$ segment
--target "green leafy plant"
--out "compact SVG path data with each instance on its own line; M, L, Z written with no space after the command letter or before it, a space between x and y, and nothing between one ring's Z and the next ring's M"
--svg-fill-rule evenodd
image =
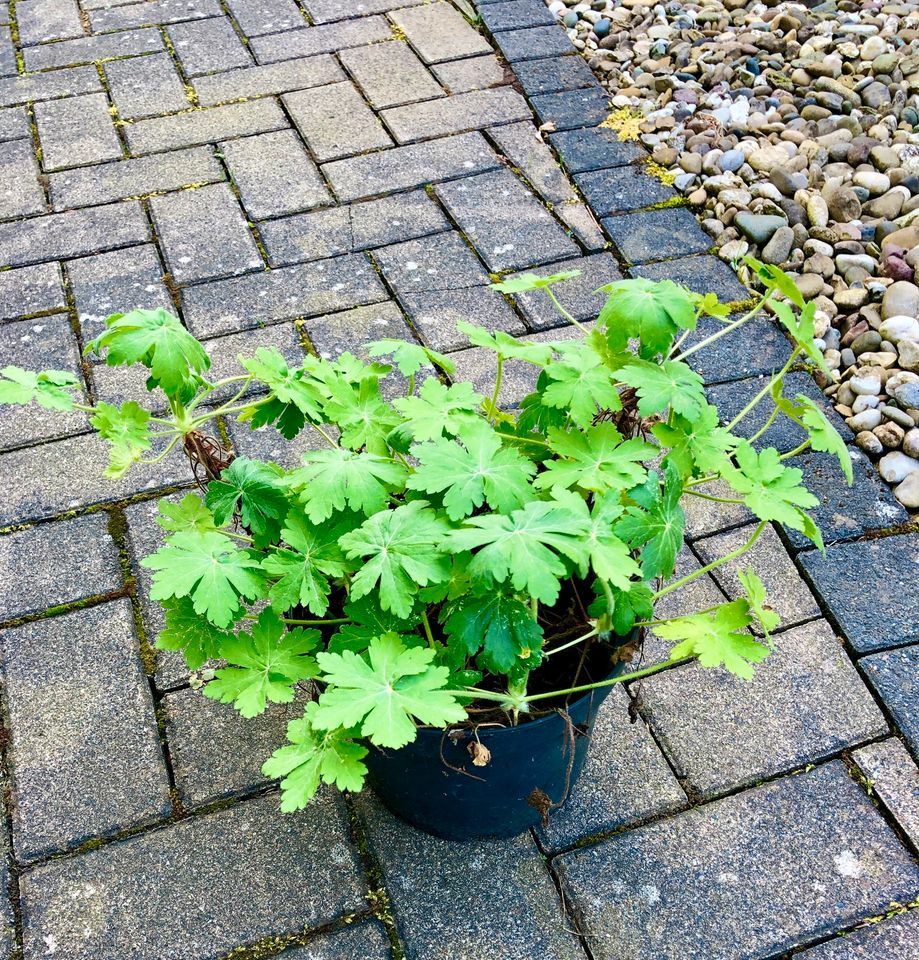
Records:
M369 362L346 353L333 361L309 356L296 368L270 347L240 358L241 374L211 381L207 352L176 319L163 311L138 310L109 318L105 331L86 348L113 365L142 365L169 411L157 416L136 403L84 405L75 378L59 371L0 370L0 402L85 410L111 447L110 477L122 476L134 464L156 464L181 444L204 492L159 505L166 544L142 563L154 571L152 595L166 610L159 648L182 651L191 670L218 663L203 693L251 718L273 703L291 703L300 687L311 696L263 771L282 780L283 809L303 807L323 781L353 791L363 784L369 748L401 748L415 738L418 725L445 727L483 718L512 725L563 707L569 697L691 660L747 678L770 652L777 619L755 570L741 573L742 597L693 614L655 617L657 601L750 549L770 522L783 524L822 544L809 510L818 503L788 459L808 446L835 454L851 479L848 452L819 407L803 396L783 397L782 380L796 361L822 362L813 344L813 309L779 271L751 262L767 290L753 311L733 321L711 296L699 297L669 281L624 280L609 284L598 320L574 339L536 343L462 324L467 339L495 357L495 379L487 396L457 379L452 360L418 344L389 339L369 345ZM731 422L723 425L687 359L766 308L771 308L794 342L789 360ZM743 506L759 521L746 545L673 582L689 497ZM272 424L289 440L310 429L318 441L293 469L233 455L203 431L207 425L233 416L257 429ZM788 455L755 443L779 415L793 419L809 438ZM501 405L501 387L508 362L532 367L534 388L513 411ZM552 288L578 274L524 275L494 285L505 293L542 290L573 325ZM645 629L671 645L669 659L612 676L612 665L635 659ZM763 427L746 439L734 430L761 403L773 404ZM704 312L721 324L714 334L684 347ZM586 675L586 662L605 664L600 677Z

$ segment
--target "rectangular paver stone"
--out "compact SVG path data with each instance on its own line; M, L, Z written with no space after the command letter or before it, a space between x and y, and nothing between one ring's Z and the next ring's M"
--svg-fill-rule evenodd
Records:
M70 960L147 960L151 957L214 960L237 946L327 923L364 905L364 885L353 847L347 839L347 822L340 799L330 793L322 793L306 812L282 816L275 793L104 847L75 859L63 860L34 869L22 882L26 960L45 958L49 937Z
M406 946L406 960L493 960L497 957L538 957L542 960L582 960L577 940L561 917L558 895L529 834L506 840L480 841L469 843L442 840L415 829L396 819L368 794L359 796L358 805L374 853L379 861L401 938ZM464 913L463 923L442 923L444 902L452 901L461 889Z
M340 55L341 62L361 88L373 107L377 109L443 96L444 91L407 44L394 40L389 42L343 51Z
M451 232L382 248L374 252L374 257L390 286L399 294L406 292L454 289L488 284L488 275L458 233Z
M309 56L322 53L331 53L351 47L362 46L390 38L392 34L390 23L381 15L363 18L357 18L347 22L323 25L252 38L250 45L258 62L263 64Z
M541 124L551 123L559 131L578 128L590 124L597 124L603 121L609 113L610 105L610 93L599 87L586 88L550 93L531 97L531 103Z
M55 263L44 263L0 272L0 321L27 315L64 308L66 304L63 290L60 267Z
M332 203L330 191L294 131L286 130L225 142L221 147L232 177L239 191L244 208L252 220L281 216Z
M6 702L10 722L14 804L14 845L19 859L29 860L170 815L167 771L160 746L149 685L142 669L130 602L125 599L6 630L0 635Z
M27 140L14 140L0 144L0 219L10 219L35 215L44 212L46 206L45 195L39 180L39 174L31 142Z
M228 71L223 73L195 78L194 85L201 106L209 106L233 100L279 94L291 91L306 89L344 80L345 74L331 55L324 55Z
M224 17L190 21L169 26L167 32L186 76L193 77L214 72L252 66L253 60L228 19Z
M104 69L112 98L122 119L133 120L188 109L190 105L183 83L179 77L172 58L167 54L116 61L105 64Z
M164 50L162 37L156 29L147 28L104 35L85 37L25 48L24 59L26 71L43 70L96 62L118 57L129 57Z
M871 785L874 795L880 799L915 847L919 847L919 769L902 742L895 737L864 747L855 752L852 758Z
M436 2L416 7L411 7L393 12L391 16L396 25L402 29L413 47L425 62L431 64L481 54L492 53L492 48L486 39L470 26L458 10L447 2Z
M398 7L407 7L425 1L423 0L361 0L356 4L351 0L304 0L304 5L314 23L322 23L345 20L356 15L361 16L385 12Z
M732 303L748 299L750 293L739 280L729 265L717 257L709 255L700 255L637 266L630 270L631 275L644 277L651 280L669 279L701 294L714 293L722 303ZM655 179L646 177L661 186Z
M153 198L149 204L166 261L166 266L178 283L187 283L229 276L260 269L264 266L256 245L243 217L237 200L226 184L217 184L196 189Z
M748 320L745 324L688 357L686 361L704 380L706 384L716 384L758 376L772 375L783 366L790 352L789 343L775 322L763 314ZM683 348L688 349L725 326L719 319L703 316L683 343ZM733 321L741 317L735 313L729 319Z
M694 215L686 208L654 210L608 218L603 223L604 228L623 257L632 264L681 257L696 253L703 253L711 248L713 241L700 227Z
M677 195L674 190L646 172L644 166L630 165L609 169L591 171L576 175L575 180L596 215L603 217L613 213L630 211L671 199Z
M13 140L29 138L31 134L28 115L23 107L5 107L0 109L0 142L7 142Z
M490 331L501 330L514 335L525 333L527 329L500 294L486 286L473 287L422 291L402 290L399 295L400 302L410 317L413 325L432 348L442 351L460 349L469 346L468 338L456 328L460 321L484 327Z
M218 0L149 0L149 2L135 3L114 6L98 7L88 12L93 32L99 32L122 30L147 25L167 24L210 17L218 17L224 14Z
M504 66L492 54L438 64L432 67L434 74L450 93L457 94L501 85L506 82Z
M500 31L556 24L556 19L541 0L507 0L507 2L495 2L483 6L480 12L483 24L494 34Z
M919 755L919 646L914 645L895 650L870 655L859 661L860 667L900 729L915 757Z
M919 870L840 762L751 790L655 824L627 832L594 847L563 856L558 862L566 895L597 960L620 960L625 957L683 960L688 954L727 960L763 960L886 909L891 901L909 899L919 879Z
M491 128L488 133L504 156L521 171L537 193L547 201L555 205L570 205L577 202L577 197L570 182L556 160L547 144L535 135L532 123L525 121Z
M912 910L907 913L889 917L882 922L847 932L800 954L801 960L912 960L919 951L919 912Z
M61 40L83 36L84 32L77 3L73 0L19 0L16 5L16 18L18 24L20 42L24 47L53 40Z
M495 37L505 59L512 63L523 60L563 56L575 52L574 48L565 31L557 25L541 26L504 32Z
M82 66L69 69L25 76L19 76L0 79L0 106L11 106L92 92L101 91L102 87L96 68L89 66Z
M110 114L108 100L104 93L38 103L35 107L35 116L42 149L42 166L48 171L122 158L124 154Z
M580 56L565 56L553 58L518 62L514 69L518 81L528 96L533 96L595 86L597 81L585 59Z
M227 6L243 32L248 37L291 30L306 25L302 11L293 0L227 0Z
M530 112L525 100L509 86L492 89L480 90L384 110L381 116L397 142L401 144L479 129L493 125L517 120L530 119Z
M631 141L621 141L616 130L599 127L590 127L578 130L571 130L550 134L549 139L570 173L578 173L628 165L647 156L647 152L639 143ZM582 60L578 57L569 59Z
M435 188L438 196L491 270L496 271L519 269L572 256L579 250L543 204L536 200L511 171L503 170L440 185Z
M413 341L412 334L403 317L402 312L393 301L385 301L380 303L356 308L348 311L309 319L302 323L310 341L319 355L327 359L336 358L346 351L366 358L365 344L378 339L389 338Z

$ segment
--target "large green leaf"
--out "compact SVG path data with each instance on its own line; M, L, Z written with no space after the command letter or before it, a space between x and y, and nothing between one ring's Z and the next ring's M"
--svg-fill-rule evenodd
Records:
M641 355L646 357L666 352L680 330L694 329L697 317L693 296L687 289L668 280L654 282L641 277L613 282L600 288L608 297L598 317L598 323L606 329L610 346L615 350L623 349L631 338L639 338Z
M46 370L37 373L13 366L7 366L0 370L0 405L25 405L34 402L47 409L66 411L72 410L75 397L79 395L80 387L79 381L71 372L55 370Z
M675 469L666 469L663 486L651 474L651 482L642 489L641 498L636 505L629 506L625 515L616 524L615 533L633 548L641 547L642 574L647 581L658 577L669 578L673 573L676 557L682 547L685 518L680 502L683 487L679 474Z
M673 463L685 479L694 474L706 475L712 473L719 474L730 467L729 455L739 441L727 430L719 426L719 416L716 408L706 403L696 420L674 415L668 423L657 423L652 426L652 432L664 448L669 448L664 463Z
M449 608L450 612L444 623L444 630L448 636L450 650L461 655L455 658L459 667L465 659L481 652L478 660L483 667L492 673L505 674L523 661L528 669L536 668L540 660L543 637L543 630L534 619L529 608L518 599L500 592L496 592L483 596L464 596Z
M612 424L604 422L584 430L563 430L551 427L548 434L549 447L561 458L546 461L544 470L533 483L540 489L578 488L589 492L602 493L608 490L625 490L643 482L647 472L642 462L657 456L658 448L636 437L625 441Z
M168 599L161 601L165 616L165 628L158 634L155 645L158 649L183 652L189 670L197 670L209 660L221 657L221 651L225 643L232 639L232 634L216 627L205 617L195 611L192 601L186 597Z
M657 363L636 359L622 366L617 372L619 379L635 388L639 397L638 412L644 417L670 409L676 414L693 421L699 418L706 403L702 377L681 361L668 361Z
M470 383L460 383L448 387L433 378L429 378L422 385L417 395L396 399L393 404L405 418L407 428L416 441L435 440L444 434L455 435L463 428L480 421L478 410L484 397L476 392Z
M251 533L257 546L262 547L278 539L281 525L289 506L286 491L282 483L282 470L272 465L238 456L222 473L219 480L211 481L206 492L205 501L218 525L225 525L239 510L241 522Z
M559 344L564 353L562 359L551 362L544 370L551 381L542 392L542 402L548 406L564 410L573 422L583 427L589 427L599 411L616 411L621 409L621 398L610 370L590 347L583 343Z

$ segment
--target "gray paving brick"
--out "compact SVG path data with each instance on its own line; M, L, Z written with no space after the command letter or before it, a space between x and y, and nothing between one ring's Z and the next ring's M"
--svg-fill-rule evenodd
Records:
M444 91L407 44L394 40L389 42L343 51L340 56L342 63L361 88L373 107L379 109L444 96Z
M285 95L282 99L298 129L315 157L321 162L349 156L369 150L389 146L392 142L379 121L349 81L326 86L318 90L302 91Z
M712 247L712 240L700 227L694 215L685 207L637 213L608 218L602 224L619 251L628 262L637 263L674 258L707 251Z
M66 306L61 277L60 267L55 263L48 263L0 272L0 321L57 309L62 309Z
M196 78L194 85L201 105L207 106L231 100L272 95L319 86L345 79L345 74L330 55L319 55L302 59L281 61L279 63L228 71L224 73Z
M328 934L323 934L309 941L307 946L289 950L280 955L281 960L345 960L345 958L360 958L360 960L389 960L392 956L389 941L381 924L374 919L355 926L338 930Z
M299 215L261 224L260 231L272 265L281 265L341 255L415 238L446 230L450 227L439 207L422 190L409 193Z
M547 828L537 827L537 833L544 847L554 851L571 846L586 837L631 826L644 819L673 813L687 806L687 799L641 719L633 723L629 717L629 698L621 688L614 688L598 710L584 769L563 807L551 813Z
M340 200L345 201L400 191L425 184L467 175L499 167L500 162L479 132L451 136L434 142L411 145L326 164L323 169Z
M56 210L108 203L115 200L152 194L221 181L226 178L223 168L209 147L198 147L101 164L50 174L49 181L52 202Z
M9 714L14 792L13 842L19 860L30 860L170 815L171 809L167 771L160 746L149 685L142 669L130 601L125 599L6 630L0 636L7 710Z
M50 69L102 61L117 57L127 57L164 50L162 37L157 29L149 28L119 32L114 34L84 37L24 49L24 61L26 69L30 71Z
M100 7L89 10L89 19L94 32L122 30L148 25L169 24L182 21L222 16L223 12L218 0L149 0L149 2Z
M865 676L882 701L905 738L913 756L919 756L919 646L913 645L864 657L858 662Z
M524 99L509 86L494 89L480 90L384 110L381 116L397 142L401 144L479 129L496 124L531 118L530 112Z
M750 522L754 516L744 505L714 502L689 496L682 505L686 518L685 532L686 538L692 540ZM719 480L705 485L700 489L708 495L729 499L736 499L730 487L723 481Z
M201 690L185 689L167 695L164 699L166 737L177 789L185 807L192 807L241 794L268 782L261 772L261 766L274 750L286 742L285 734L288 721L302 716L305 703L304 696L287 705L271 704L263 715L246 720L234 709L205 697Z
M503 170L440 185L435 188L438 196L492 271L512 270L560 259L578 253L578 248L544 206L536 200L511 171ZM488 198L488 203L482 203L483 196Z
M533 96L595 86L597 81L586 61L583 57L575 55L519 62L514 69L518 81L528 96Z
M138 202L125 202L116 204L42 216L14 223L0 224L0 265L16 266L75 257L147 241L149 228Z
M220 71L251 66L254 62L228 19L221 17L180 23L167 28L167 32L185 73L189 77Z
M49 171L122 158L124 154L109 111L108 99L103 93L39 103L35 105L35 116L42 149L42 164L45 171Z
M253 430L247 423L231 420L227 425L227 430L233 450L239 455L273 462L290 469L301 465L303 453L308 450L315 450L327 448L327 442L308 427L290 442L280 434L274 426L261 427Z
M251 219L261 219L280 216L330 204L332 200L329 190L294 131L286 130L226 142L220 145L233 179L239 191L243 206Z
M575 52L574 48L566 33L556 25L551 26L540 26L524 29L503 32L495 38L506 60L512 63L523 60L563 56Z
M81 857L44 865L30 872L23 884L25 959L32 960L45 956L49 936L71 960L145 960L151 957L181 956L185 960L210 960L243 945L321 925L364 906L364 884L353 848L349 842L346 816L340 798L324 792L306 812L281 816L276 795L272 794L98 849ZM304 870L311 876L311 884L303 884Z
M553 291L564 308L580 322L594 321L606 298L606 294L594 292L603 285L622 278L614 257L607 252L565 261L530 271L542 276L573 270L581 270L581 276L554 286ZM567 321L562 317L544 292L537 290L514 295L513 298L532 329L548 329L564 325Z
M198 336L212 336L219 333L252 328L260 324L323 314L385 299L387 294L365 256L348 256L278 269L250 276L206 284L183 291L183 313L190 328Z
M382 15L373 17L357 18L348 22L317 26L259 37L253 37L250 46L258 62L263 64L309 56L322 53L331 53L351 47L361 46L389 38L392 34L389 22Z
M535 135L532 123L526 121L495 127L487 133L505 157L522 172L537 193L555 206L577 202L577 197L570 183L546 143Z
M919 770L901 741L895 737L864 747L853 753L852 758L870 784L874 795L879 798L915 847L919 847Z
M597 846L566 855L558 861L567 902L572 906L597 960L619 960L626 948L635 956L672 960L691 954L728 960L763 960L886 909L891 900L908 900L919 878L919 870L841 763L835 763L752 790L637 830L627 832Z
M504 68L494 55L490 54L435 65L431 68L436 77L447 89L449 93L456 94L498 86L507 82Z
M9 219L39 214L45 211L46 204L44 192L39 181L39 174L31 143L27 140L15 140L0 144L0 214L0 219Z
M18 72L18 67L16 57L16 50L13 44L11 29L7 26L0 26L0 76L10 77L15 76Z
M113 313L125 313L137 308L152 309L161 308L174 313L175 309L162 278L163 270L153 244L147 244L125 249L69 261L66 267L84 342L98 336L105 328L105 319Z
M314 23L325 23L349 19L354 16L356 11L358 16L366 16L372 14L383 13L396 8L409 7L425 0L362 0L356 5L350 0L304 0L304 5Z
M701 255L633 267L629 272L634 276L641 276L652 280L669 279L686 286L695 292L714 293L722 303L730 303L746 300L750 294L727 263L714 256Z
M210 372L215 380L246 373L238 361L239 355L252 356L259 346L272 347L282 354L291 366L301 365L304 355L304 348L299 331L294 323L281 323L262 329L251 329L209 339L204 345L211 359ZM212 395L214 400L229 399L236 391L235 387L230 386L217 391Z
M63 70L26 76L0 78L0 108L33 102L103 90L96 69L90 65Z
M864 653L919 641L919 534L907 534L875 540L830 546L824 555L816 551L800 554L800 562L806 575L845 637L856 651Z
M227 6L243 32L248 37L291 30L306 25L302 11L293 0L227 0Z
M25 110L19 106L10 108L0 108L0 142L6 142L30 137L29 120Z
M20 0L16 5L16 17L18 25L20 42L24 47L48 41L82 37L84 32L77 3L73 0Z
M901 915L890 916L882 922L848 932L800 954L802 960L911 960L919 947L919 915L914 910Z
M413 337L398 306L393 301L385 301L377 304L359 307L345 312L316 317L302 322L305 332L319 355L326 358L335 358L346 351L365 357L364 345L374 340L385 338L394 338L411 341Z
M0 368L10 365L36 369L67 370L82 384L82 373L76 341L68 318L64 314L16 321L0 325ZM0 449L22 446L31 442L88 431L89 427L85 414L77 411L50 413L35 403L23 408L4 405L0 407Z
M112 98L122 119L133 120L190 108L184 85L169 54L110 62L104 68Z
M575 175L575 180L594 212L601 217L616 213L634 210L668 200L677 196L674 190L646 172L642 165L629 165L611 169L597 170Z
M422 335L425 341L434 349L444 351L468 347L469 342L466 336L458 331L457 322L463 321L482 326L491 331L500 330L516 335L524 333L526 328L499 293L483 286L438 290L424 292L404 291L400 293L400 301L411 319L413 325Z
M414 829L393 817L368 793L358 798L358 809L366 827L371 848L380 863L399 933L406 947L406 960L438 960L457 956L469 960L492 960L496 957L539 957L543 960L579 960L583 956L573 933L559 918L558 895L529 834L506 840L459 842L443 840ZM453 924L442 923L442 904L454 898L457 890L462 890L464 922Z
M640 687L644 713L676 770L701 796L710 797L831 756L847 747L884 735L888 727L870 694L827 623L816 620L774 636L774 654L758 665L752 681L743 681L722 670L707 670L691 664L642 681Z
M607 128L590 127L579 130L571 130L550 134L549 140L567 168L572 173L578 173L628 165L647 156L646 150L637 142L620 140L617 131Z
M531 104L541 124L553 124L556 130L562 131L600 123L606 118L610 110L610 93L599 87L585 88L531 96Z
M263 268L264 264L235 197L226 184L215 184L197 189L152 198L150 208L163 251L167 268L178 283L188 283L230 276Z
M270 99L254 101L185 112L174 116L142 120L124 127L130 149L135 154L162 151L215 142L233 137L241 137L282 129L288 126L285 116L276 102Z
M382 248L374 252L374 257L390 286L399 294L417 291L450 290L465 287L479 286L488 282L488 275L458 233L450 232Z
M435 2L430 4L398 10L391 14L392 20L403 30L411 44L425 62L429 64L437 63L475 55L492 53L492 48L486 39L469 25L458 10L447 2Z
M496 2L483 6L480 12L483 24L493 33L501 31L556 24L556 19L541 0L507 0L507 2Z
M688 357L686 362L701 375L707 384L712 384L773 374L784 364L790 351L788 342L775 323L765 314L751 319L744 325ZM710 317L703 317L683 344L683 349L688 349L725 326L721 321ZM736 320L740 316L735 314L729 319Z
M124 583L117 550L108 531L107 515L100 513L50 524L44 524L0 537L0 582L3 588L0 598L0 622L38 612L53 606L120 589Z

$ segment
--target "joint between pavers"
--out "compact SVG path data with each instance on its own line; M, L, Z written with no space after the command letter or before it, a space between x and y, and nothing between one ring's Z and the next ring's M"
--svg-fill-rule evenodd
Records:
M298 933L284 934L259 940L251 944L237 947L226 953L220 955L219 960L267 960L274 957L281 957L280 952L296 947L306 947L321 937L332 935L374 917L373 913L368 910L347 914L320 926L308 928Z

